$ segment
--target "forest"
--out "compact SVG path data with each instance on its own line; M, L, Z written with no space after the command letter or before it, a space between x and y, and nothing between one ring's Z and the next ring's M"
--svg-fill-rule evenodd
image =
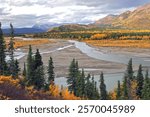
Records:
M146 48L150 48L150 30L137 30L131 29L133 30L123 29L102 29L104 30L100 29L102 30L94 30L82 31L64 32L50 32L35 34L33 36L34 38L41 37L39 38L44 38L49 37L47 38L62 39L76 39L80 41L86 42L88 44L93 46L104 47L129 47Z
M150 80L148 70L146 70L146 74L143 74L143 68L140 64L136 75L132 65L132 58L128 61L127 67L124 73L123 80L117 82L118 85L111 91L107 91L103 72L101 72L99 78L99 82L95 82L94 75L89 74L87 75L85 74L84 69L80 70L80 66L77 59L73 59L68 68L67 87L59 86L55 84L54 62L52 57L49 57L48 66L44 65L42 59L39 49L37 49L35 54L33 54L32 47L29 42L24 45L29 45L28 49L28 53L26 61L24 63L24 67L21 71L18 60L14 58L14 51L17 46L15 45L14 34L14 29L12 24L10 24L10 39L6 44L4 37L3 32L0 25L0 99L3 100L141 100L139 99L146 100L150 100ZM85 33L86 32L74 32L66 34L66 32L50 34L48 37L51 38L55 37L56 38L72 38L82 40L86 39L87 40L101 40L109 38L113 39L128 40L128 39L133 40L150 40L149 31L131 31L131 33L128 31L120 31L120 33L110 30L112 31L104 31L100 33L90 31ZM9 56L9 60L6 60L6 56ZM47 41L43 41L43 43L47 43ZM36 33L35 37L39 36ZM41 42L38 41L37 44ZM17 47L24 46L21 45ZM42 37L40 34L40 38Z

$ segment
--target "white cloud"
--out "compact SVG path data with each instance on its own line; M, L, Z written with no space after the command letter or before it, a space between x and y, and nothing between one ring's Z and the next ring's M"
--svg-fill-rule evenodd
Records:
M147 2L149 2L149 0L138 0L135 2L132 0L81 0L0 0L0 20L5 26L12 22L17 26L15 27L22 27L31 26L35 24L36 23L43 24L48 22L49 23L89 23L99 19L109 14L118 14L128 9L132 9L139 5L141 5Z

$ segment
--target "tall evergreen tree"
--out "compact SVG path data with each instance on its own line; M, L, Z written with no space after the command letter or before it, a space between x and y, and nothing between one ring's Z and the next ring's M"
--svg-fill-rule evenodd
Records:
M76 96L76 87L77 89L76 84L77 78L79 74L78 67L78 63L77 65L78 62L74 59L73 59L70 65L69 70L69 75L67 81L69 91L74 93Z
M126 76L129 80L133 80L133 75L134 71L133 73L132 62L132 57L129 61L125 75L125 78Z
M23 70L22 75L26 77L26 63L24 61L24 66Z
M123 86L123 95L122 99L129 99L128 94L127 81L128 80L127 77L124 77Z
M107 96L106 86L104 82L104 79L103 72L101 72L100 77L100 99L103 100L107 100L108 97Z
M4 39L3 34L1 27L1 21L0 23L0 75L7 75L7 64L5 59L6 59L5 51L6 47Z
M118 81L117 94L117 99L120 99L121 97L121 92L120 81Z
M147 69L145 77L144 84L142 91L142 99L146 100L150 100L150 80L148 76L148 71Z
M37 49L34 57L34 65L33 69L35 70L42 65L43 65L42 58L40 54L39 49Z
M78 75L77 82L76 86L77 84L76 88L77 87L76 95L80 97L84 97L85 91L84 93L85 89L85 76L83 68L82 71L80 75Z
M39 66L35 71L35 74L34 79L35 77L34 81L34 85L35 89L39 90L43 88L44 89L45 82L45 78L44 69L43 65Z
M18 60L16 58L15 63L15 76L18 76L20 71L19 64Z
M86 76L85 86L85 90L84 88L85 92L85 98L94 100L99 99L99 93L98 92L96 88L95 90L95 83L94 83L89 79L91 79L91 75L89 73L87 77Z
M149 72L147 68L145 76L145 80L148 81L149 79Z
M34 75L34 73L33 64L34 66L33 62L34 61L33 58L32 54L33 56L32 49L31 45L29 45L29 50L27 58L27 74L26 78L27 82L28 85L32 85L33 83Z
M11 74L13 78L14 78L18 77L15 75L17 75L16 71L17 73L16 68L14 57L14 31L13 26L14 25L10 24L10 29L11 27L10 32L10 37L11 35L10 41L8 45L10 46L8 47L10 59L9 62L9 66L10 74Z
M142 65L139 65L139 67L137 75L137 94L139 97L140 99L142 96L142 92L144 79L142 71Z
M48 67L47 71L48 75L48 84L52 84L50 83L54 82L55 75L54 70L53 60L51 56L48 62Z

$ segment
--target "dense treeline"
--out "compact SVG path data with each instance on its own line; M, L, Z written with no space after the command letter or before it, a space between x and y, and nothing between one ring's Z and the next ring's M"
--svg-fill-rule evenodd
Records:
M55 38L68 39L66 38L71 39L128 39L137 40L146 39L150 39L150 30L123 30L115 29L117 30L113 29L115 30L108 30L92 31L82 31L66 32L49 32L37 34L34 34L33 37L48 38Z
M35 54L33 54L31 45L29 48L27 60L24 64L24 68L22 73L20 73L19 62L14 59L14 33L12 24L10 24L11 29L10 36L9 46L6 50L6 45L4 40L3 33L0 26L0 99L92 99L96 100L101 99L101 100L116 99L150 99L150 80L149 75L147 70L145 75L143 75L142 65L140 65L136 76L132 67L132 59L128 62L127 68L123 77L123 82L119 81L117 88L110 92L106 90L107 85L105 83L103 72L100 73L100 77L99 82L95 82L94 77L89 74L87 76L84 72L83 68L80 72L79 68L78 61L74 59L71 61L69 68L67 80L68 87L64 88L63 87L59 88L55 83L55 79L54 66L53 60L50 56L47 67L43 64L42 57L38 48ZM6 56L9 56L9 58L6 62Z

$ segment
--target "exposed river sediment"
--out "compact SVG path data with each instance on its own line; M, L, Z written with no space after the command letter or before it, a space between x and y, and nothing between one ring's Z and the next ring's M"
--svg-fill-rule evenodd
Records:
M150 49L145 50L141 51L138 54L138 50L137 50L130 52L130 48L128 48L129 54L126 50L124 54L122 49L122 52L116 51L116 47L114 50L109 48L97 48L91 47L84 43L85 42L81 42L70 40L71 41L61 40L55 40L55 43L42 45L38 46L33 45L33 51L34 53L37 47L40 51L45 65L46 66L50 56L53 58L55 69L56 77L57 77L55 81L57 85L62 85L66 86L66 77L68 73L68 69L71 61L74 57L77 61L78 60L80 68L84 68L86 72L86 73L90 73L95 75L95 80L98 81L100 72L102 71L104 72L105 82L108 90L109 90L113 89L116 85L118 80L122 80L124 72L126 68L126 65L131 57L133 60L133 66L136 71L139 64L141 64L146 68L150 68L150 56L146 56L149 52L150 54ZM15 53L15 57L19 60L21 69L23 67L23 63L26 62L28 47L24 47L17 49ZM147 52L143 54L144 51ZM139 54L139 56L136 55Z

